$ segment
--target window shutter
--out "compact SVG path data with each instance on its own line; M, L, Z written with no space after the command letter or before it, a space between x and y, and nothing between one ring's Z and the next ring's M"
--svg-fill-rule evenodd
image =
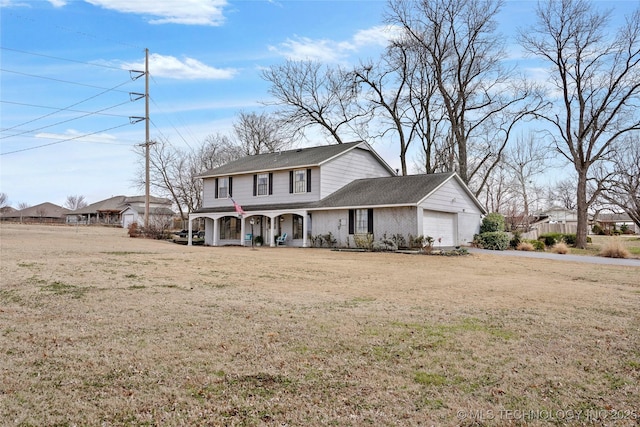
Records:
M232 197L232 177L229 177L228 180L228 197Z
M253 196L257 196L257 176L255 173L253 176Z
M295 172L291 171L289 173L289 193L293 193L294 177L294 173Z
M373 209L368 209L368 217L367 219L368 233L373 234Z
M215 178L215 194L214 198L217 199L219 198L218 189L218 178Z
M311 169L307 169L306 174L306 178L307 184L306 182L307 188L306 190L308 194L309 193L311 192Z
M268 180L268 194L271 195L273 194L273 173L269 173Z
M355 211L352 209L349 210L348 219L348 234L352 235L354 234L355 226Z

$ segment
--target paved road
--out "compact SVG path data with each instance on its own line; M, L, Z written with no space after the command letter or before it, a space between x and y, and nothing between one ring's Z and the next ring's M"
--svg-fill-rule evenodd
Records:
M474 248L467 248L470 253L480 253L499 256L503 256L524 257L564 261L578 262L598 264L609 265L618 265L623 266L640 267L640 259L626 259L579 255L563 254L565 255L545 252L523 251L510 250L504 251L498 251Z

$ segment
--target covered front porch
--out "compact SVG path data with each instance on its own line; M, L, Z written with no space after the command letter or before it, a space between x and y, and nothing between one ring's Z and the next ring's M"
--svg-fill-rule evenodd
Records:
M311 230L310 225L311 217L306 209L292 209L288 210L273 210L245 211L243 216L234 211L216 212L210 212L202 211L189 214L189 222L188 245L192 245L193 221L198 218L204 218L205 231L204 236L204 244L208 246L215 246L238 245L243 246L262 245L274 247L280 244L297 247L308 247L308 236Z

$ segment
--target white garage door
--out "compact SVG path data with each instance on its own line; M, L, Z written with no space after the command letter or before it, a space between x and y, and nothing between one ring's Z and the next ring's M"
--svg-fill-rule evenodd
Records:
M456 231L456 214L443 212L429 211L425 210L423 215L423 236L430 236L434 238L434 247L441 246L457 246ZM437 242L439 238L441 238L441 242Z
M134 214L126 214L124 215L123 224L123 228L128 228L130 224L134 222L135 218L134 219Z

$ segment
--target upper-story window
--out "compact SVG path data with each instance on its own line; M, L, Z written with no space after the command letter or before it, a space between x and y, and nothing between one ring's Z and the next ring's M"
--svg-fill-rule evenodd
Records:
M229 181L228 177L223 177L225 178L218 178L218 198L227 198L229 197L229 193L228 182Z
M294 193L302 193L306 192L306 170L295 170L294 173Z
M258 196L263 195L268 195L268 183L269 179L268 174L258 174L257 181L258 179L257 188L257 194Z
M262 196L269 195L273 194L273 173L262 173L253 175L253 196Z
M221 199L232 197L232 177L216 177L215 196L216 199L223 198Z
M311 193L311 169L299 169L297 170L290 171L290 181L289 192L298 194L299 193Z

